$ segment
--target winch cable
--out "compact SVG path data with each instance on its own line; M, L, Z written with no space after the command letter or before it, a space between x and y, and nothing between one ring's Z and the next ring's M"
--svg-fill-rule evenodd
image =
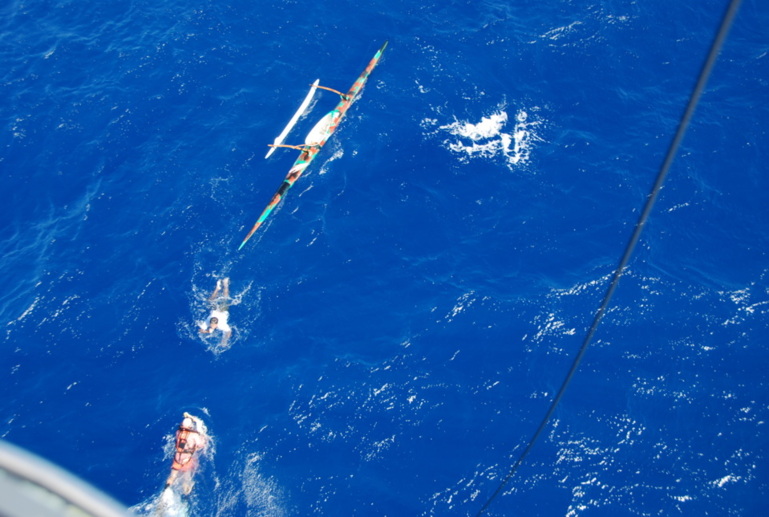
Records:
M482 515L494 500L499 496L531 450L549 422L573 377L607 309L621 277L629 261L646 223L680 145L730 28L740 6L741 0L731 0L698 78L678 127L636 226L613 276L607 291L582 344L560 388L536 431L526 447L510 470L502 480L496 490L488 499L476 516Z

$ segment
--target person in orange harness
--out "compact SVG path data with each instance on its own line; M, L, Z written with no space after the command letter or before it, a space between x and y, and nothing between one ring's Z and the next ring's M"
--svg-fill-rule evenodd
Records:
M198 422L196 418L185 412L183 420L176 433L175 444L175 450L170 474L166 482L166 488L170 487L178 477L180 472L194 472L197 465L197 455L207 446L207 438L198 427ZM189 494L192 489L191 475L190 478L184 485L184 493Z

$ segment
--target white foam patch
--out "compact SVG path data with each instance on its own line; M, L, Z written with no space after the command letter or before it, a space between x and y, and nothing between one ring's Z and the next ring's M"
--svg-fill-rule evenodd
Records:
M541 343L547 339L562 336L571 336L576 335L576 329L572 327L567 326L566 322L560 320L553 312L549 314L538 315L534 322L537 326L537 332L532 336L531 340L536 343Z
M736 314L723 322L723 326L738 325L757 317L759 317L769 313L769 300L765 299L767 294L760 289L756 289L757 283L753 281L752 285L746 288L730 292L719 292L721 296L729 299L734 305L736 309Z
M334 148L332 156L326 160L321 166L319 171L319 175L323 175L327 173L331 164L335 161L343 157L344 155L344 151L342 147L338 145Z
M129 508L130 514L145 517L188 517L190 514L189 504L177 492L170 488L166 488L160 494L134 506Z
M259 515L279 517L287 514L281 502L283 498L282 490L273 479L266 476L261 472L259 467L262 458L259 454L253 453L248 456L242 476L243 490L243 494L250 511L255 512L255 515Z
M444 146L451 151L459 155L461 160L465 162L471 159L491 159L503 156L509 166L523 166L530 160L531 152L537 142L543 141L536 131L541 124L540 120L533 120L525 110L519 110L515 115L512 128L507 112L502 109L475 122L456 120L450 124L438 126L436 131L430 133L448 133L452 137L443 141ZM437 121L433 119L425 119L420 123L424 129L437 125Z
M575 33L578 27L582 25L582 22L576 21L566 26L558 27L554 29L550 30L543 34L538 37L542 40L546 40L555 41L560 40L566 37Z
M471 291L460 296L457 300L454 306L449 313L443 318L447 321L450 322L458 315L463 312L472 305L477 299L474 292Z
M738 482L741 478L738 476L731 475L727 475L711 482L711 485L722 489L725 485Z
M36 297L34 301L32 303L15 321L15 322L19 322L26 318L31 312L33 312L36 307L40 301L40 297ZM6 324L9 325L14 322L12 321L11 321Z

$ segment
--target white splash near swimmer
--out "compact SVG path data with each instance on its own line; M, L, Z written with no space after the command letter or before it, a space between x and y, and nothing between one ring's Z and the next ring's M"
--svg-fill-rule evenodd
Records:
M500 110L474 124L457 120L450 124L438 127L434 134L440 131L445 131L457 138L444 140L444 143L449 150L462 155L461 160L466 161L472 158L491 158L501 155L505 157L509 165L522 165L527 163L534 143L542 140L534 130L541 122L530 119L526 111L520 109L515 117L515 124L511 131L505 132L504 128L508 123L508 113ZM438 124L434 119L426 119L421 122L423 127Z

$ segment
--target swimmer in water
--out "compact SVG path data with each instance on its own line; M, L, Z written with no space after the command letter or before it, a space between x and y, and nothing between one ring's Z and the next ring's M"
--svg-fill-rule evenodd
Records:
M208 326L198 331L203 334L212 334L217 330L222 331L222 337L220 343L221 348L226 347L232 333L232 328L228 325L229 307L230 303L229 292L229 278L225 278L217 281L216 288L208 299L211 309Z

